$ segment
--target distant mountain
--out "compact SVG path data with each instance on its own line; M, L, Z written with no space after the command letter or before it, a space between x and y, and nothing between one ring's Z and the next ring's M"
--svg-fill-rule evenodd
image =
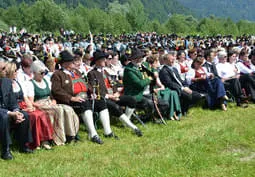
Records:
M213 15L219 17L229 17L233 20L237 21L243 19L253 21L255 21L255 10L254 12L255 5L255 1L253 0L176 0L187 8L191 9L197 16L198 17L207 17L211 15Z

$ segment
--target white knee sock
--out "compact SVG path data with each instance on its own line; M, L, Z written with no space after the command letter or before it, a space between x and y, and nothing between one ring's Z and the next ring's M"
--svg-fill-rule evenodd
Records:
M99 118L103 126L104 130L104 134L107 135L111 133L112 133L112 131L110 125L110 120L109 113L108 109L105 109L100 112L99 113Z
M91 110L89 110L85 111L82 115L82 118L88 130L89 134L89 138L91 138L96 135L98 135L95 128L93 118L93 114Z
M125 113L128 119L130 119L135 110L136 109L132 108L126 107Z
M130 120L129 118L128 120L128 116L127 118L126 114L122 114L119 118L122 122L123 123L127 126L134 130L134 129L138 129L137 128Z

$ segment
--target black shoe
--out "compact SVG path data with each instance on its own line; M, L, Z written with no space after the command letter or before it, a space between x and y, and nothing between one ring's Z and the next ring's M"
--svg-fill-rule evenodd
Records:
M96 143L99 144L103 144L104 143L100 138L98 135L96 135L92 137L91 140L91 141Z
M237 103L237 106L243 108L248 108L248 104L246 103Z
M107 135L103 135L107 138L113 138L117 140L119 140L119 137L112 132L113 133L111 133Z
M30 154L28 153L33 153L33 150L32 150L27 147L23 148L19 151L22 153L27 153Z
M143 136L143 135L140 129L139 130L138 128L134 130L135 134L139 137Z
M10 151L8 150L9 151L2 152L1 158L5 160L12 160L13 158L13 157Z
M73 136L66 136L66 144L72 144L70 143L75 142L75 137Z

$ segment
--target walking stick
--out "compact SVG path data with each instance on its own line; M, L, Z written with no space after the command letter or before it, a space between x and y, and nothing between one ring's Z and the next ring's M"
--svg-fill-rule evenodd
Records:
M93 92L92 100L92 111L94 114L95 105L95 101L96 97L95 99L96 92L96 88L98 87L97 79L94 79L93 86L92 84L93 90L92 94Z
M161 113L157 104L158 104L158 101L157 96L154 92L154 89L153 89L156 84L156 79L153 72L148 69L147 67L142 64L141 67L142 65L142 70L144 70L149 76L153 78L152 82L151 80L150 88L150 92L152 95L152 99L153 103L161 122L162 123L165 125L166 125L166 123Z
M93 93L91 94L93 94L92 99L92 110L93 116L94 118L98 116L99 115L95 114L95 100L98 99L100 99L100 95L97 95L97 98L96 97L96 89L98 89L98 94L101 94L99 92L99 84L97 80L98 79L94 79L94 81L92 85L93 89ZM94 124L96 129L97 129L97 125L96 123L98 119L95 119Z

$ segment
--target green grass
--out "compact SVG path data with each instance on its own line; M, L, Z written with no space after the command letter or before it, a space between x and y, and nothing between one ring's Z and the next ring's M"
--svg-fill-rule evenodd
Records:
M6 161L0 160L0 176L39 176L45 176L49 177L56 176L101 176L106 177L119 176L123 177L138 176L151 176L155 177L166 176L223 176L231 176L246 177L255 175L255 105L249 105L248 109L237 108L231 104L227 112L223 112L219 110L213 111L196 108L191 109L187 117L179 122L169 121L167 126L148 123L145 128L140 126L144 134L141 138L135 136L129 129L118 126L113 126L114 131L122 139L118 141L111 139L103 139L105 143L102 145L97 145L91 142L86 139L87 135L84 131L83 125L79 133L83 141L75 145L68 145L55 148L51 151L40 150L28 155L14 151L15 160L11 161ZM98 129L101 136L102 130Z

